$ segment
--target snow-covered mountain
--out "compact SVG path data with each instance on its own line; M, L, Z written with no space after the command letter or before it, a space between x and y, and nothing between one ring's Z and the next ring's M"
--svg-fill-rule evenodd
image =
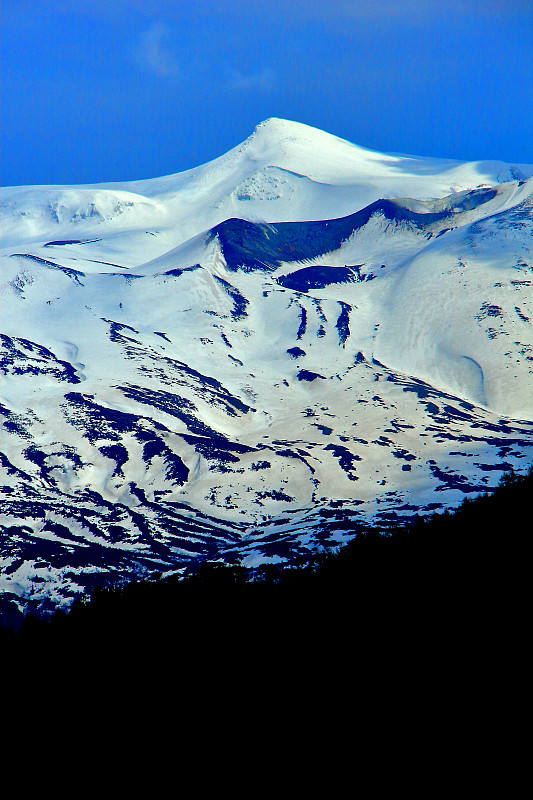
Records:
M93 186L18 187L3 189L1 323L3 349L0 544L2 611L69 604L76 594L97 583L158 571L175 571L197 558L237 560L245 564L289 560L297 554L344 541L358 519L384 521L458 503L465 495L495 484L504 468L527 465L533 458L533 166L491 162L466 163L373 152L298 123L272 119L260 124L245 142L217 160L184 173L147 181Z

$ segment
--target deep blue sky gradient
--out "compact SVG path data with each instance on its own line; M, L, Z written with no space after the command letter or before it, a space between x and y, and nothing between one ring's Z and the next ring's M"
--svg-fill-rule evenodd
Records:
M297 0L207 0L203 2L116 0L3 0L1 48L2 54L1 185L87 183L148 178L181 171L217 157L246 138L260 121L272 116L302 121L372 149L462 159L497 159L520 163L533 163L533 0L332 0L320 2Z

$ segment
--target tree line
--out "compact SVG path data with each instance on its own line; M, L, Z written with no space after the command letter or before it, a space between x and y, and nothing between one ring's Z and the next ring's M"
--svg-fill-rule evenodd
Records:
M219 675L245 665L282 669L287 660L298 656L300 663L330 657L350 663L378 652L391 656L411 645L423 651L425 642L434 654L446 642L469 648L477 641L512 636L525 601L533 487L533 465L526 474L504 473L496 489L473 499L467 496L459 507L385 529L367 527L336 552L320 553L290 566L270 564L253 569L204 562L186 578L158 576L107 589L96 589L90 597L77 599L68 613L59 611L44 619L28 614L19 632L0 629L0 650L16 658L43 657L48 652L69 657L118 652L133 656L137 665L156 659L170 660L183 674Z

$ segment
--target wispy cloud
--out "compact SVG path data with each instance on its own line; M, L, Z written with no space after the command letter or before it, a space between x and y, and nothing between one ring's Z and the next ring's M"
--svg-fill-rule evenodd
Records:
M136 60L139 65L148 71L163 79L175 76L179 73L179 64L168 42L171 29L161 22L156 21L141 35L138 49L136 53Z
M232 69L226 82L227 87L234 91L260 91L267 92L273 90L275 83L275 73L273 69L269 68L265 68L260 71L245 73Z

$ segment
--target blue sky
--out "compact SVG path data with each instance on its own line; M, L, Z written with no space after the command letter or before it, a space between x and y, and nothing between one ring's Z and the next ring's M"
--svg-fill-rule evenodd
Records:
M372 149L455 158L533 162L533 0L306 0L211 0L199 1L144 0L3 0L2 28L1 185L101 182L147 178L182 171L220 155L246 138L258 122L272 116L302 121Z

